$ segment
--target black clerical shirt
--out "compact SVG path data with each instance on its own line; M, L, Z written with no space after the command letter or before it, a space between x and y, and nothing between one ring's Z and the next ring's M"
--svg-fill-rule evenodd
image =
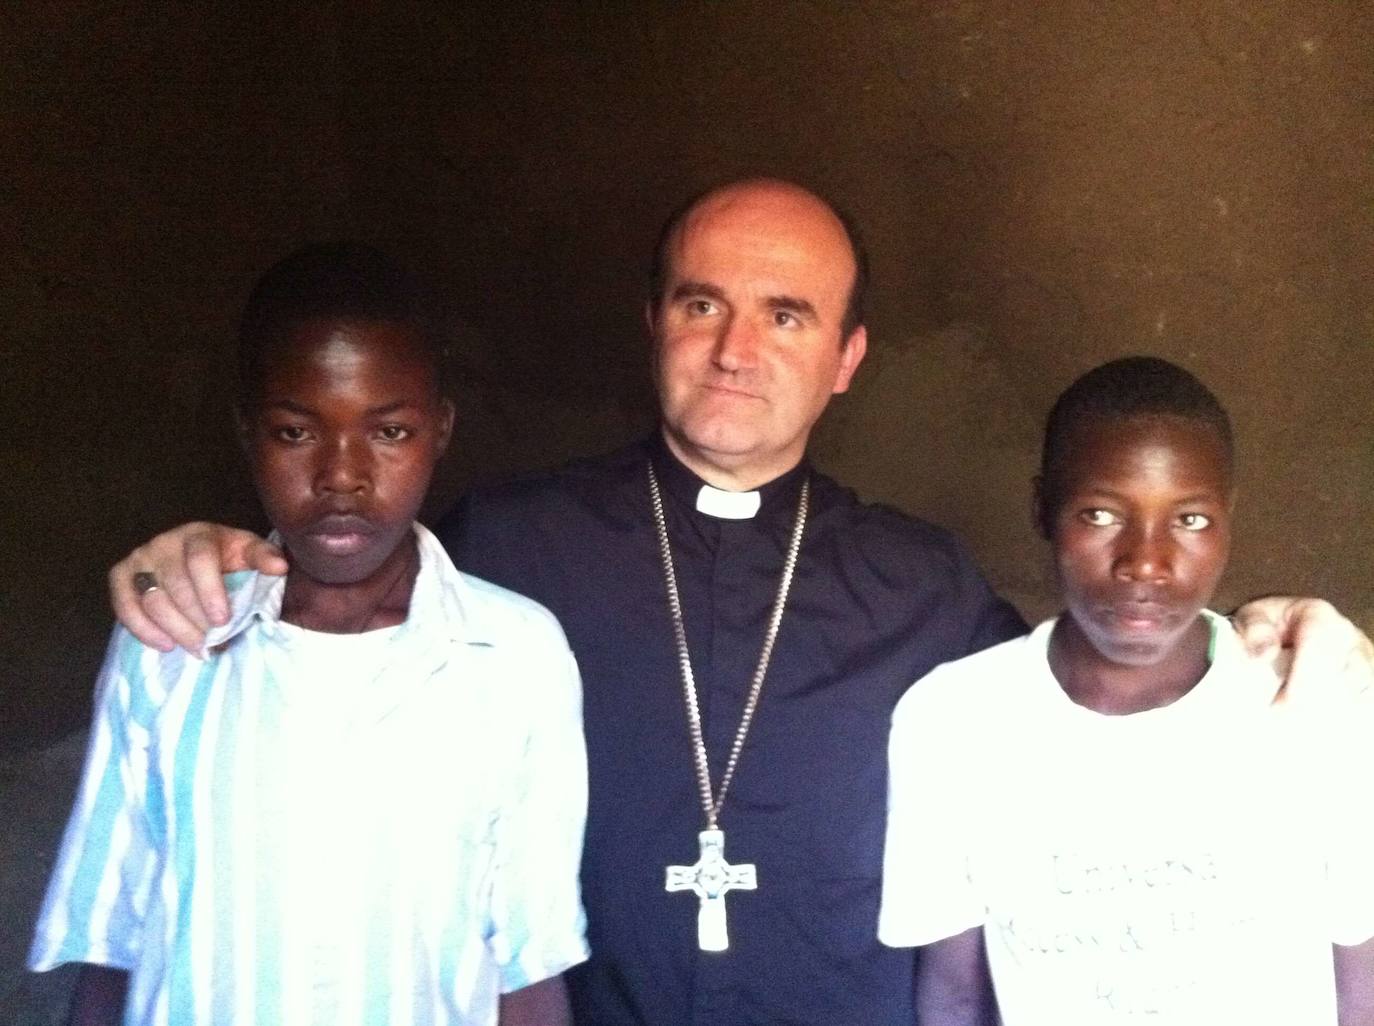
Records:
M723 1026L800 1023L845 1026L912 1022L913 953L885 948L876 939L886 798L886 744L893 706L911 683L935 666L1023 632L1017 613L994 596L963 548L949 533L885 507L861 504L851 492L804 464L761 488L761 509L752 520L720 520L695 510L700 482L657 439L467 497L437 531L460 568L532 597L551 609L563 624L583 676L590 791L582 880L592 957L569 976L575 1019L586 1026ZM715 787L737 729L776 594L804 473L811 475L811 507L794 580L756 716L720 817L729 862L755 864L758 889L727 894L729 951L717 954L697 950L697 896L665 891L665 866L695 863L704 824L650 500L647 463L652 458L658 471Z

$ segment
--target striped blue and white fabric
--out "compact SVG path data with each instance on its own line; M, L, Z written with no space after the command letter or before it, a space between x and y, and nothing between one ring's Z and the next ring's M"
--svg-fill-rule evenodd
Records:
M278 620L284 579L240 573L229 578L234 615L201 656L153 651L117 628L101 672L85 773L37 928L28 964L39 971L66 962L91 962L131 971L126 1025L495 1024L498 995L556 975L588 955L576 881L587 801L578 673L561 630L547 610L529 600L456 571L433 536L417 525L421 565L405 624L354 636L310 633Z

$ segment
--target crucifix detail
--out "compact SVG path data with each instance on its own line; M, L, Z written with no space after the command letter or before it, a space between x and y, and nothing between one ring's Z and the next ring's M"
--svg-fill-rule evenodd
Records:
M699 832L700 856L696 863L689 866L668 866L666 872L666 891L671 892L690 890L699 897L698 928L698 947L704 951L723 951L728 949L728 941L725 896L731 890L754 890L757 886L755 864L732 865L725 861L723 832L717 828Z

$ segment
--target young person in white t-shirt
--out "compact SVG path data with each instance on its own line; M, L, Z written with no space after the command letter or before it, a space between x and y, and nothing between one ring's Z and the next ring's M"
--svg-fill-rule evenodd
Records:
M939 668L912 688L896 709L890 743L890 798L879 935L890 946L920 945L917 995L920 1026L1002 1022L1009 1026L1107 1026L1111 1024L1324 1026L1374 1024L1374 835L1367 810L1374 720L1368 693L1309 708L1272 703L1278 682L1246 659L1228 622L1205 609L1227 562L1234 492L1231 424L1216 398L1192 375L1160 359L1133 357L1108 363L1079 378L1059 399L1049 417L1035 497L1036 522L1051 544L1066 612L1026 636Z
M567 1023L569 1014L560 974L587 956L577 879L587 794L579 679L570 651L554 617L532 601L456 571L433 536L414 521L449 436L455 411L441 389L440 326L419 283L368 246L337 244L304 248L263 276L248 302L240 334L240 432L261 501L290 560L286 577L239 573L228 578L233 614L198 654L157 652L117 628L102 671L86 769L34 939L31 968L82 961L71 1022L180 1026L230 1022L288 1026Z

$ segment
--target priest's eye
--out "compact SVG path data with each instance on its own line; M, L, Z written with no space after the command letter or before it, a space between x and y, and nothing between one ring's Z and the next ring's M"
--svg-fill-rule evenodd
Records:
M789 311L785 310L775 310L772 315L774 324L779 327L793 327L799 325L800 322L796 315Z
M711 301L704 299L695 299L687 301L685 305L686 312L692 316L706 316L714 313L716 309L715 305Z
M1080 511L1079 519L1090 526L1103 527L1118 523L1118 518L1109 510L1098 508L1091 508Z
M406 427L396 424L389 424L381 427L378 431L378 435L384 440L390 442L398 442L403 441L409 438L413 435L413 431Z
M308 438L308 433L305 428L298 425L282 425L273 429L271 433L273 437L280 441L291 443L296 443L304 441Z
M1203 513L1182 513L1178 519L1179 526L1189 531L1201 531L1211 526L1212 522L1211 518Z

